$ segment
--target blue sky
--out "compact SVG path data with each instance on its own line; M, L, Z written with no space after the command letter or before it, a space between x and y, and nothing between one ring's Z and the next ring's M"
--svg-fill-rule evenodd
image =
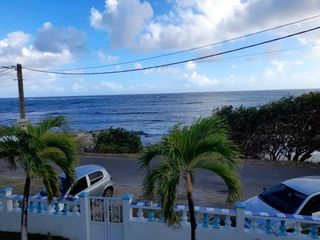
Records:
M0 66L11 66L19 62L25 67L49 70L57 70L111 64L117 64L111 67L98 68L79 71L110 71L144 67L206 55L281 36L301 30L318 26L319 18L293 26L216 46L173 56L146 61L138 61L125 65L116 65L119 63L204 45L231 38L320 14L320 1L316 0L236 0L155 0L151 1L133 0L56 1L52 0L2 0L0 11ZM205 62L192 62L176 66L132 73L91 76L66 76L38 73L24 70L25 96L55 96L121 94L223 91L285 89L320 88L320 30L311 33L279 42L219 57ZM0 72L0 97L17 97L17 90L14 71ZM246 56L263 52L270 52L258 55Z

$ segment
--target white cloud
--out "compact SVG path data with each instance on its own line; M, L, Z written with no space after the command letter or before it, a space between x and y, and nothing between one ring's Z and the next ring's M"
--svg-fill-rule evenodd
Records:
M74 57L74 53L82 48L84 43L82 38L83 34L74 28L57 28L49 23L45 23L35 36L22 31L18 31L9 33L2 39L0 39L0 66L9 66L21 63L23 67L41 68L44 69L51 67L58 67L73 61ZM23 76L25 80L25 91L27 96L33 95L38 96L59 95L63 94L67 95L68 93L64 92L67 87L63 82L60 77L49 74L38 73L26 70L23 70ZM15 95L16 82L8 82L6 89L13 89L10 93L11 95ZM1 95L6 95L7 93L2 92Z
M138 62L134 63L134 68L137 69L141 69L142 68L142 64Z
M195 71L194 71L190 74L185 74L183 75L183 79L187 81L187 86L194 85L198 86L199 87L204 87L216 85L220 83L220 81L215 79L210 79L209 77L200 74Z
M282 71L286 65L286 62L282 61L272 60L271 63L272 64L275 66L278 72Z
M279 73L284 74L284 72L289 70L294 66L302 65L304 63L301 61L290 61L278 60L274 59L270 61L271 65L271 67L268 67L264 69L264 73L262 74L266 77L271 78L278 78L280 75L281 74Z
M172 75L174 76L175 75L179 74L179 70L177 68L171 67L158 67L160 68L156 68L144 70L144 74L146 75L153 74Z
M105 62L113 63L118 61L119 59L119 57L111 55L108 55L101 50L99 50L98 52L97 50L97 55L99 58L100 59Z
M145 22L153 16L153 11L151 5L147 2L140 2L140 0L123 0L119 1L115 0L105 0L105 9L101 12L93 7L91 11L90 21L92 26L97 29L102 29L108 32L111 41L112 47L128 47L132 45L136 37L143 31Z
M281 0L281 4L278 0L253 0L249 1L239 0L179 0L171 1L172 9L165 14L153 17L153 12L150 4L139 0L131 0L115 1L107 0L105 10L101 12L92 7L91 14L91 25L97 28L105 29L109 34L112 46L121 47L127 47L138 50L170 49L179 49L198 46L233 37L270 27L307 17L317 14L320 10L320 1L316 0ZM300 28L306 28L306 23L301 25L280 30L276 33L292 32ZM314 33L303 37L309 39L319 40L320 33ZM309 23L316 26L316 20Z
M192 70L196 69L196 63L192 61L188 61L185 65L185 68L188 70Z
M123 86L122 85L112 81L101 81L99 84L94 87L95 90L99 90L103 89L108 90L118 91L123 89Z
M82 79L77 79L79 80L75 80L73 83L72 88L73 92L87 92L88 88L87 89L86 82Z
M34 67L45 67L61 65L71 62L73 58L72 53L68 49L64 49L61 51L56 53L48 52L43 52L36 49L34 47L32 44L32 35L19 31L16 32L8 33L6 37L0 41L0 65L14 65L17 63Z
M77 29L73 27L57 27L53 26L50 22L46 22L38 31L34 43L34 47L38 50L42 52L60 53L67 49L71 52L76 52L84 49L86 44L86 36L84 32Z
M24 82L25 92L29 95L49 95L53 96L57 94L63 93L66 87L62 84L61 79L57 78L57 76L52 74L49 74L44 77L40 77L36 74L28 74ZM33 77L33 76L37 76L38 77Z

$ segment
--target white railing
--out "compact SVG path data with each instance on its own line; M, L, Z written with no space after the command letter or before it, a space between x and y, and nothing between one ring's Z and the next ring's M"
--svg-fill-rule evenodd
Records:
M48 203L48 200L46 196L35 195L29 197L29 212L32 214L38 213L41 214L47 214L62 215L71 216L69 215L80 216L80 209L79 205L80 201L79 198L72 198L64 199L54 198L51 203ZM23 195L12 195L7 197L7 204L8 206L8 201L12 201L12 208L6 210L16 212L21 212L22 203Z
M174 209L179 219L179 228L174 230L166 225L164 221L161 207L158 203L133 201L132 195L127 194L120 198L91 197L86 193L82 193L79 198L61 199L55 199L49 204L47 198L40 196L31 196L29 200L29 232L46 234L49 232L53 235L63 236L73 240L106 239L129 240L151 239L155 240L172 239L189 239L190 232L189 213L188 205L176 205ZM237 240L243 239L278 240L301 239L319 239L320 217L283 214L272 215L262 212L250 212L245 210L245 206L239 202L234 209L225 209L195 206L195 211L197 226L196 232L198 239L220 239L225 240L230 239ZM13 194L10 188L0 190L0 231L20 231L21 206L22 196Z

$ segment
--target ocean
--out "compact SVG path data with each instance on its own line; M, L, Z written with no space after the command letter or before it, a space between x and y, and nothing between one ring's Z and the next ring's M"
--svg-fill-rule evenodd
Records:
M200 117L206 117L212 114L213 109L226 105L232 105L236 107L241 105L248 106L259 106L286 96L297 96L312 90L274 90L272 91L247 91L225 92L191 93L167 94L116 95L98 96L52 97L26 98L25 103L27 117L31 122L35 122L47 115L55 116L62 115L68 118L69 122L69 130L74 132L99 130L111 127L121 127L131 130L137 131L141 136L144 145L156 142L176 124L189 124L194 122ZM0 125L14 124L19 117L19 110L18 99L10 98L0 98Z

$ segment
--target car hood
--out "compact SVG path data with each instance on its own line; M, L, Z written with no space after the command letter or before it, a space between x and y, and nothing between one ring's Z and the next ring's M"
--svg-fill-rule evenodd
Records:
M266 212L272 215L274 215L279 212L279 211L273 208L260 199L258 196L256 196L249 199L244 202L246 211L257 212Z

